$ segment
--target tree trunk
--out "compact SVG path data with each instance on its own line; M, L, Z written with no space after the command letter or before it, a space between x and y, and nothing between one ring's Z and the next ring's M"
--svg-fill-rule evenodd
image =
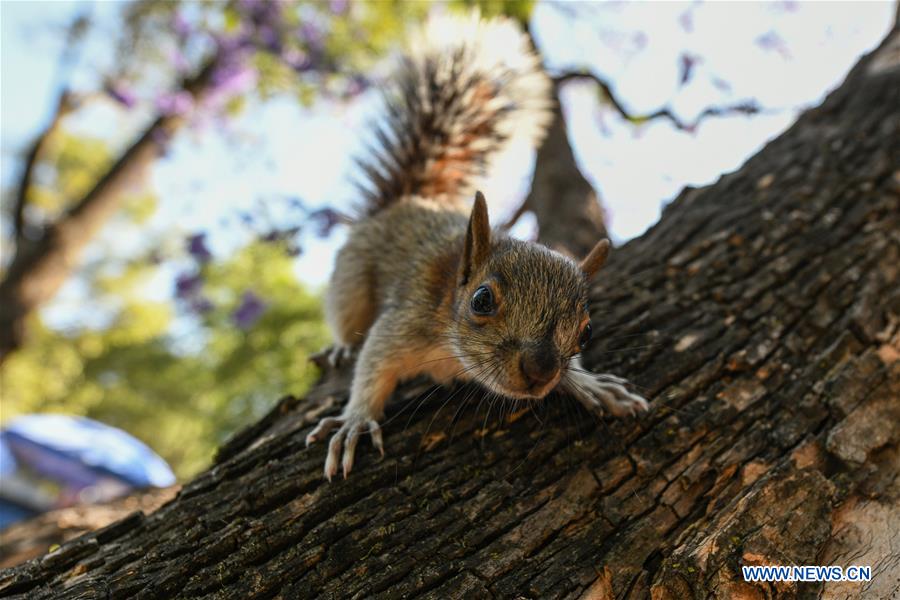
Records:
M607 236L603 211L595 190L578 168L568 137L567 129L559 98L559 88L556 84L554 118L544 140L537 153L532 186L522 208L533 213L539 225L538 241L557 250L568 253L579 258L585 256L599 240Z
M652 412L636 421L593 420L563 396L532 407L492 402L476 389L467 387L397 402L383 425L388 455L383 461L362 444L350 481L322 481L323 446L305 450L303 438L319 415L338 411L334 381L325 380L305 399L284 398L268 416L223 447L215 465L183 488L175 500L148 516L139 514L62 545L56 552L0 574L0 594L25 597L202 598L458 597L603 598L776 597L885 598L898 594L900 467L900 285L900 144L900 35L895 29L882 49L860 62L842 87L739 169L708 188L687 190L667 208L659 225L615 253L592 296L596 341L586 355L588 365L631 378L652 401ZM871 564L873 579L867 583L744 583L740 566L759 564Z

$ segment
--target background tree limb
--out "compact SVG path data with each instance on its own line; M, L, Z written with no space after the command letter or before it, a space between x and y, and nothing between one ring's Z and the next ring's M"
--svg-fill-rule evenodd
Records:
M628 110L625 105L615 93L610 83L591 71L578 70L580 71L568 71L555 76L554 80L558 85L572 80L588 80L593 82L600 88L609 104L621 117L630 122L638 124L660 119L667 120L676 128L683 131L693 131L705 118L735 115L753 115L761 113L762 109L753 99L731 105L706 107L692 122L685 121L676 115L670 107L666 106L647 114L636 114Z
M161 149L185 121L185 117L178 114L158 115L86 194L53 223L46 227L40 239L17 245L16 252L0 283L0 362L22 342L26 318L34 310L53 296L75 267L83 249L118 208L126 191L139 180L158 155ZM196 75L182 82L181 88L197 97L201 96L217 63L214 57ZM16 206L16 213L23 208L34 160L26 162L26 168L19 193L22 199ZM38 156L45 136L40 136L34 147L34 159ZM58 127L58 118L50 126Z
M68 90L64 90L60 95L54 114L46 128L38 135L29 148L24 157L22 172L19 178L12 212L14 233L17 247L27 242L26 234L25 211L35 166L44 151L48 141L59 128L61 122L75 107L72 96Z
M704 119L738 114L753 115L763 111L753 100L727 106L711 106L706 108L691 122L684 121L667 106L647 114L635 114L626 109L624 104L615 94L610 84L596 74L586 71L568 71L554 76L555 116L547 135L537 154L531 190L523 202L503 225L503 229L510 229L526 211L534 214L538 224L538 241L558 250L577 256L585 255L597 240L608 236L601 201L597 192L578 167L568 136L564 114L561 109L560 89L567 82L580 79L593 81L601 88L608 103L618 114L631 123L638 124L660 119L666 120L681 131L693 131Z
M548 246L572 255L582 257L601 239L607 236L602 206L595 190L579 170L569 139L565 120L559 99L558 86L554 86L555 92L554 118L546 136L537 153L531 188L523 203L503 227L509 228L526 212L531 211L536 217L539 229L538 240Z

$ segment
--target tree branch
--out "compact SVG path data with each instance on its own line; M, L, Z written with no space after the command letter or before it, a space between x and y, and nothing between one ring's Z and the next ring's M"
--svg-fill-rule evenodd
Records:
M77 258L99 229L117 209L124 193L140 173L152 163L162 146L184 123L185 117L174 114L162 114L155 119L86 194L45 230L45 235L34 244L17 245L16 252L0 284L0 364L4 361L7 355L21 344L24 333L24 320L34 310L53 296L77 264ZM194 77L185 80L180 87L196 97L202 96L218 63L218 56L214 56Z
M17 246L24 242L25 222L25 208L28 198L28 192L32 183L34 167L43 153L48 140L55 132L64 118L81 104L69 90L67 85L63 83L56 109L49 124L35 139L25 155L23 168L19 179L13 209L14 238ZM90 9L73 20L67 31L64 47L57 66L57 80L66 80L80 54L81 42L90 22Z
M503 231L507 231L513 227L521 218L526 213L530 210L528 199L528 196L519 206L516 210L505 222L500 225L500 229Z
M68 90L64 90L61 94L54 114L49 124L36 138L25 155L23 168L20 176L13 208L13 217L14 235L17 246L21 244L24 238L25 226L25 209L28 199L28 192L32 182L34 169L36 164L43 153L49 139L58 129L61 122L75 107L75 103L71 94Z
M572 80L583 79L592 81L600 87L613 109L625 119L634 123L641 123L658 119L668 120L676 128L683 131L694 131L701 121L709 117L717 117L737 114L750 115L761 113L762 109L754 100L749 100L732 105L724 106L715 106L704 109L693 122L686 122L679 117L667 106L654 112L642 115L633 113L627 109L614 92L610 83L590 71L568 71L554 77L554 82L559 85Z
M603 212L598 194L578 167L568 136L568 132L559 97L560 85L554 81L553 88L553 119L537 152L531 188L526 198L504 225L502 229L509 229L527 212L533 212L538 225L538 241L550 247L575 256L582 255L591 249L596 242L607 235ZM531 34L528 24L523 23L532 46L540 56L540 51Z

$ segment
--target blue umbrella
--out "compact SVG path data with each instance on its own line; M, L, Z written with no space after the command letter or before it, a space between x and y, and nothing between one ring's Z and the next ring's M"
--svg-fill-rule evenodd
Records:
M17 466L15 458L1 433L0 434L0 477L11 475L16 470Z
M11 420L0 434L0 438L9 448L18 460L38 472L65 483L76 485L88 485L100 475L111 475L135 487L164 487L175 483L175 476L165 461L142 442L121 430L87 418L52 414L22 416ZM7 467L4 463L0 468L5 475ZM3 463L7 462L6 454L2 455Z

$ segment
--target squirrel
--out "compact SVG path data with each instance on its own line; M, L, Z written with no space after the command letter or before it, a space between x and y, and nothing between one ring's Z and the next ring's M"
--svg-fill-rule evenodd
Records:
M345 479L352 469L358 438L368 432L376 449L384 456L381 421L386 403L400 381L424 374L440 384L470 380L513 400L543 398L555 388L574 397L590 410L624 416L647 410L647 400L627 390L625 379L586 371L578 358L592 337L587 298L589 283L606 260L611 244L604 238L579 262L539 244L512 238L490 228L484 195L472 189L474 179L489 169L491 159L511 143L524 139L535 147L542 139L552 115L551 83L523 30L509 18L482 19L477 15L432 17L413 40L411 53L403 58L392 89L385 96L387 119L374 129L380 148L360 164L366 177L360 188L365 200L363 216L352 225L347 241L338 253L326 296L326 319L337 341L327 360L334 366L351 356L356 356L348 403L339 416L323 418L306 439L307 446L331 434L323 474L331 481L340 463ZM475 191L471 210L464 200Z

